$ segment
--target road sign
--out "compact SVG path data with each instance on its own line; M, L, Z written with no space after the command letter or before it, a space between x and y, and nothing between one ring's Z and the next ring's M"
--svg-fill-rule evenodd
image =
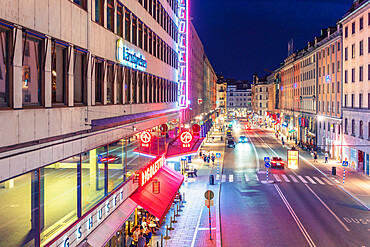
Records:
M205 200L205 206L210 207L210 206L214 206L213 200Z
M209 190L207 190L204 195L207 200L212 200L214 198L214 194L213 191Z
M271 163L267 162L266 164L265 162L265 167L268 168L272 167L271 166Z
M349 165L348 162L349 161L344 160L346 161L343 161L342 165L343 167L347 167Z
M221 153L216 153L216 158L221 158Z
M266 156L265 158L264 156L264 162L266 163L270 162L270 157Z

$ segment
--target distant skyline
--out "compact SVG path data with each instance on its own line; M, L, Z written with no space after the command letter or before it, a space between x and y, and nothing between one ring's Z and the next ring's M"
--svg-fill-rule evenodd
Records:
M335 26L337 22L348 10L354 0L234 0L190 0L190 13L194 25L202 41L206 53L216 73L221 73L227 78L235 78L241 80L252 80L252 76L256 72L261 76L268 74L264 69L271 70L278 68L280 63L287 57L288 49L288 43L292 38L294 42L294 51L306 47L308 42L314 40L315 36L320 36L321 30L331 26Z

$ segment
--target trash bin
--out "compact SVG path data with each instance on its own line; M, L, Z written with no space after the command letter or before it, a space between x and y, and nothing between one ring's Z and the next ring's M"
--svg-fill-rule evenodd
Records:
M336 175L336 167L334 165L332 168L332 175Z
M214 185L214 175L210 175L209 178L210 185Z

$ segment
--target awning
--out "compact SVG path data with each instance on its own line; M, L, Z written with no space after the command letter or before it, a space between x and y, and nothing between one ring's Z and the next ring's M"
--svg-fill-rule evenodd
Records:
M133 212L137 205L128 197L120 206L93 231L87 238L87 243L94 247L99 247L104 246L109 239L113 236L122 225Z
M133 201L158 218L161 222L169 209L184 179L184 176L165 165L144 185L138 188L130 197ZM158 194L153 194L153 179L157 179L160 184L160 189Z

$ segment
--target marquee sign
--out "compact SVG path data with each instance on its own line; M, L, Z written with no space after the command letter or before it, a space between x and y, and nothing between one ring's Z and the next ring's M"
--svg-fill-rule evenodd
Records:
M189 148L190 146L190 142L192 141L193 137L193 136L189 131L185 131L181 133L180 138L182 145L183 148Z
M144 168L139 171L140 182L140 186L144 186L158 171L164 164L164 156L158 156L158 157L145 166Z
M145 70L147 67L147 62L143 56L135 53L136 52L131 51L126 47L124 45L123 39L121 38L117 40L117 61L123 64L136 69Z
M150 132L148 131L144 131L140 134L140 138L141 146L144 147L149 147L152 139L152 136Z
M188 0L180 0L179 3L179 52L178 50L179 58L179 70L178 101L178 106L181 108L187 108L189 104L188 93L188 83L189 73L188 69L189 63L188 56L189 58L189 40L188 36L189 30L189 9Z

